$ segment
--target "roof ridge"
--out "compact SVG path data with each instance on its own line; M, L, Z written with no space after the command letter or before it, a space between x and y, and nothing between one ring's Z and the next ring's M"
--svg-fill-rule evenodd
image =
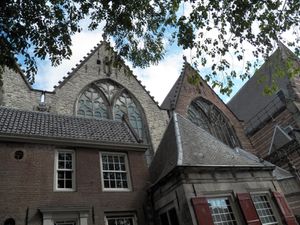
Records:
M173 118L174 124L175 134L177 149L177 165L182 165L183 161L183 149L181 137L180 131L178 123L177 116L176 112L173 112Z
M160 106L163 109L167 109L167 110L171 109L175 109L174 108L177 102L178 98L183 82L183 80L186 68L186 63L188 62L184 62L182 67L181 72L179 76L168 93ZM173 92L175 93L172 93Z

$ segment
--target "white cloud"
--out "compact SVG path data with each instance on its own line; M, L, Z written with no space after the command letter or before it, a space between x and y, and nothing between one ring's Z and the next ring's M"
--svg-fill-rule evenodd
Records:
M53 91L53 86L58 84L58 81L62 79L62 77L67 75L67 72L71 71L71 68L75 66L81 60L82 60L85 55L102 40L102 32L98 30L92 31L84 30L80 33L75 34L72 38L72 57L68 60L66 59L62 61L61 65L57 66L58 67L53 67L49 61L38 61L38 73L36 77L36 81L33 86L38 89Z
M183 65L183 60L181 55L176 54L172 54L166 58L157 65L151 66L145 69L134 68L133 71L139 78L146 87L146 89L150 91L150 94L154 96L156 101L160 103L162 102L179 76L181 69Z

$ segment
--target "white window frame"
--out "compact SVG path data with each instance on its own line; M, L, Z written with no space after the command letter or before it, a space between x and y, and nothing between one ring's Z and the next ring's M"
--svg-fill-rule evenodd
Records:
M119 218L129 217L133 219L133 225L137 225L138 224L137 222L137 218L135 213L129 213L123 212L125 213L113 213L105 214L104 221L105 219L105 225L108 225L108 218L112 217Z
M236 224L239 224L239 218L235 210L235 206L233 200L232 202L232 197L227 195L222 195L218 196L207 196L206 198L209 206L209 201L210 200L215 200L219 199L226 200L226 198L229 202L229 206L231 207L233 217L234 217L232 221L235 221ZM210 213L213 219L213 212L212 212L210 207L209 207L210 211ZM224 222L229 223L226 221L221 221L216 224L222 224L222 222ZM215 224L215 221L212 222ZM222 214L217 214L220 215Z
M132 190L131 181L131 176L129 168L128 157L126 153L116 152L100 152L99 156L100 158L100 168L101 186L103 191L112 192L128 192ZM103 170L102 155L113 155L124 156L125 162L126 175L127 179L128 188L105 188L104 185L104 178L103 174L104 172ZM115 172L117 172L116 170Z
M265 196L269 204L272 214L273 217L275 218L276 222L272 223L264 223L264 225L280 225L281 223L280 219L277 218L279 218L277 212L274 207L273 204L273 203L268 192L253 192L249 195L251 195L251 199L253 203L255 209L259 218L260 222L263 224L259 215L253 199L253 196Z
M58 149L55 151L54 176L54 191L71 192L76 190L75 183L76 185L75 177L76 179L76 165L75 152L74 150L62 149ZM69 170L65 169L65 171L72 171L72 188L58 188L58 175L57 171L59 171L58 164L58 157L59 153L71 153L72 157L72 169Z

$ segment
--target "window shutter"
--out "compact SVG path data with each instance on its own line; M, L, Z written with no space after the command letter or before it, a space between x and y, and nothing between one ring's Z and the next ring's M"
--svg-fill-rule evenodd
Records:
M240 204L240 206L244 215L245 220L248 225L262 225L254 205L252 201L250 193L237 193L237 197Z
M281 193L277 192L273 192L273 194L280 209L283 217L287 225L298 225L294 216L285 198Z
M192 199L192 202L194 210L198 223L198 225L214 225L209 206L206 198L204 197L197 197Z

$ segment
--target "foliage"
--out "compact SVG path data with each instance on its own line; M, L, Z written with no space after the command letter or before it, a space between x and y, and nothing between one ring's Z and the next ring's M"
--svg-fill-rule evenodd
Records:
M27 67L28 80L32 81L36 70L35 57L42 58L49 57L54 65L58 65L63 58L68 58L71 54L71 41L70 36L81 29L77 23L84 18L90 18L90 29L97 29L100 23L105 21L103 32L116 43L116 49L120 55L132 61L134 66L145 67L159 62L165 55L166 47L170 44L175 43L184 49L191 49L195 54L194 62L200 66L210 66L211 72L206 75L206 79L212 82L212 86L220 86L221 92L229 94L233 85L232 79L238 76L243 79L249 78L251 69L258 63L258 59L262 57L266 60L274 48L274 44L282 40L282 34L287 31L293 32L293 40L287 44L295 47L296 53L300 52L297 30L300 22L300 0L201 0L197 1L193 0L105 0L46 0L42 1L20 0L9 0L0 5L0 66L6 65L11 68L16 68L14 57L21 54ZM252 54L257 61L247 61L245 55L247 42L255 47ZM244 67L243 72L234 70L229 58L233 58L241 63Z

